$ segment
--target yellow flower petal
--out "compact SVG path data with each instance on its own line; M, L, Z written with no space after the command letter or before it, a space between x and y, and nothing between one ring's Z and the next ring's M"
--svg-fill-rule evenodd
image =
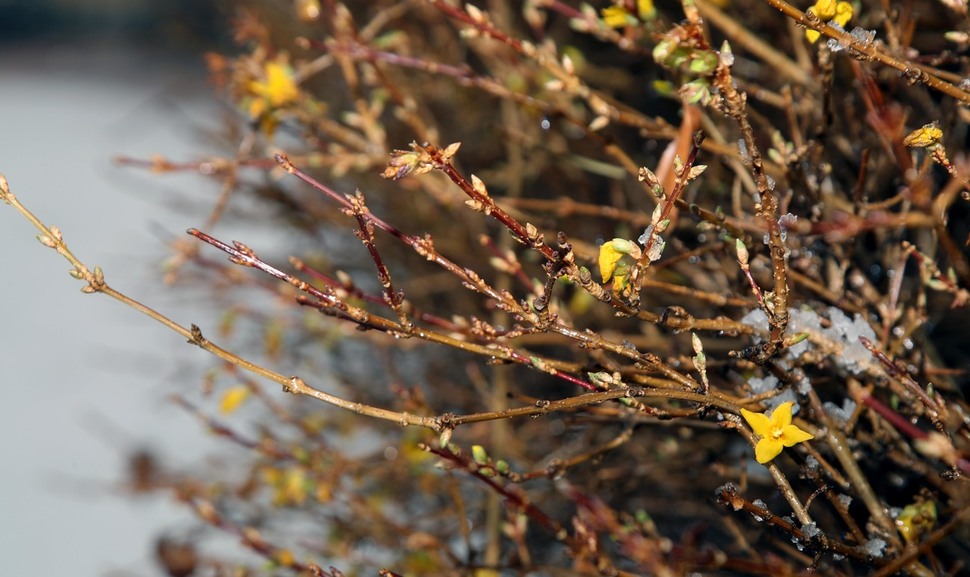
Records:
M755 455L758 463L765 464L771 461L781 453L784 447L782 443L769 437L763 437L757 444L755 448Z
M779 435L782 429L790 425L792 418L792 410L793 402L790 401L779 404L772 412L771 417L772 431Z
M612 28L620 28L632 24L637 23L630 13L620 6L611 6L601 10L601 14L604 24Z
M287 69L283 64L276 62L268 62L265 67L266 77L266 95L273 106L278 107L296 100L299 94L297 86L290 75Z
M225 391L221 397L220 402L220 412L223 414L230 414L239 408L246 400L250 396L251 392L249 388L243 385L239 385L230 388Z
M771 421L764 413L756 413L742 408L740 412L755 434L761 437L769 436L771 431Z
M809 10L823 21L830 21L834 20L839 26L845 27L853 15L854 11L851 3L845 1L827 0L818 0ZM811 43L815 43L820 36L820 32L813 30L806 30L806 37Z
M824 21L832 18L836 15L837 9L837 4L836 0L818 0L809 10L813 12L817 16Z
M616 238L603 244L600 248L598 262L602 278L602 283L608 281L613 275L619 261L624 255L629 254L631 241L624 239Z
M908 544L918 543L921 535L931 530L934 526L938 516L936 503L931 501L908 504L899 514L895 519L895 523L899 532Z
M300 96L300 91L291 77L287 66L281 62L268 61L263 66L264 80L250 82L248 88L254 95L266 98L275 108L296 100Z
M287 58L284 53L274 61L266 61L263 65L263 79L250 81L246 86L248 93L254 98L249 107L251 117L258 118L270 110L283 107L298 100L300 94L299 89L292 76L290 68L287 62Z
M813 435L800 429L794 425L787 425L781 432L780 440L783 443L785 447L791 447L797 444L814 438Z
M851 4L843 1L838 3L836 7L836 12L833 19L841 26L845 27L853 15L853 8Z
M639 17L644 20L648 20L652 19L656 16L656 12L653 0L637 0L637 9Z
M613 293L622 295L628 289L629 285L629 274L616 274L613 278Z

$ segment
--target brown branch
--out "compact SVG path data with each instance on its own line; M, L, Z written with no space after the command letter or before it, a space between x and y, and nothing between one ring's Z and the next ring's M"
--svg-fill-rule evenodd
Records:
M899 71L907 81L913 84L924 84L957 100L965 105L970 105L970 94L956 86L942 80L928 71L926 67L913 63L899 60L892 56L883 52L873 43L863 43L849 33L822 22L819 18L810 12L803 12L783 0L763 0L768 4L775 8L799 24L833 39L841 45L847 48L846 53L857 60L863 61L870 60Z

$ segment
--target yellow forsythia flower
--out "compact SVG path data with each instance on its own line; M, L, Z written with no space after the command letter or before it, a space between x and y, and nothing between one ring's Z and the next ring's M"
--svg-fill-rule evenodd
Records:
M632 15L626 9L621 6L610 6L601 10L601 14L604 24L612 28L621 28L628 25L637 23Z
M601 14L604 24L612 28L621 28L630 25L636 25L638 20L653 20L656 16L656 12L653 0L637 0L636 4L637 8L637 15L631 14L624 6L616 5L605 8L601 10Z
M625 239L615 238L610 241L605 242L600 247L598 262L603 282L607 281L613 276L619 262L622 257L630 253L637 247L633 242Z
M897 515L895 522L897 529L908 545L918 543L922 535L932 530L936 523L938 514L935 502L931 501L925 501L908 505Z
M220 400L220 412L223 414L230 414L239 408L246 400L250 396L251 392L249 388L243 385L228 388L223 394Z
M263 68L263 81L250 81L247 87L249 93L255 97L249 107L249 113L254 118L258 118L267 110L279 108L296 101L299 96L299 90L293 78L285 56L282 55L274 61L265 61Z
M304 504L308 496L308 491L314 487L307 477L305 471L297 466L285 470L271 467L261 469L262 480L272 489L273 504L277 506L298 506Z
M930 123L925 125L906 136L903 142L906 146L915 147L920 147L924 148L938 145L943 137L943 131L934 123Z
M834 21L840 26L844 28L853 16L853 8L851 3L845 1L827 0L818 0L809 10L824 22ZM810 42L815 43L820 36L820 32L813 30L806 30L806 37Z
M784 402L777 406L770 417L763 413L755 413L742 408L740 412L756 435L760 437L755 449L756 460L762 464L768 463L778 455L783 449L814 438L813 435L791 424L793 402Z
M288 549L281 549L274 552L273 558L280 566L285 567L289 567L293 565L295 561L295 557L292 551Z

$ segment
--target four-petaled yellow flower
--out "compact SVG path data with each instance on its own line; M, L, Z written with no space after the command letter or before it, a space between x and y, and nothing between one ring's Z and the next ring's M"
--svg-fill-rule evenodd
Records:
M781 453L783 449L814 438L813 435L791 424L793 402L784 402L777 406L769 418L765 413L755 413L742 408L741 413L756 435L761 437L755 448L756 459L759 463L764 464L769 462Z
M845 1L827 0L818 0L809 10L824 22L833 21L844 28L853 15L853 8L851 3ZM810 42L815 43L821 35L817 30L806 30L806 37Z
M249 93L255 96L249 107L249 114L256 119L269 110L280 108L297 100L299 96L299 90L292 76L291 70L286 61L285 55L281 55L276 61L267 60L263 67L264 79L260 81L250 81L247 87Z

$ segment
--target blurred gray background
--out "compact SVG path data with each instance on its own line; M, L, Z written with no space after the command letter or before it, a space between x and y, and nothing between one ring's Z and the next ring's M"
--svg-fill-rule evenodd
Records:
M202 52L230 49L224 24L229 14L210 2L109 0L0 2L0 168L15 194L44 221L59 226L73 251L89 265L101 265L110 283L184 323L210 324L216 313L160 285L160 263L167 256L166 239L202 222L217 185L194 175L155 175L113 164L116 154L145 158L158 154L184 161L220 151L203 136L215 128L228 105L216 99L206 80ZM198 464L210 450L220 450L192 419L166 401L168 394L196 389L208 359L167 330L104 296L81 294L81 283L67 276L68 263L34 240L36 231L10 207L0 206L0 368L3 395L0 423L0 556L3 575L161 575L153 560L154 538L162 534L187 528L191 517L166 497L133 497L123 482L127 460L137 450L155 451L173 464Z

